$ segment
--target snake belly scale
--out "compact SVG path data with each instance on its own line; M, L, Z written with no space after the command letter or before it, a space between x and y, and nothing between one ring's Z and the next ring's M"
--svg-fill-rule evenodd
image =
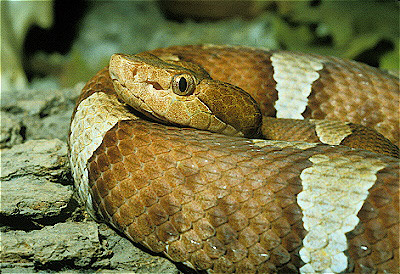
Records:
M399 79L363 64L331 57L230 46L201 45L169 47L135 55L113 55L109 66L99 71L84 87L72 117L69 137L70 159L74 180L81 199L92 216L111 225L131 239L156 252L161 252L174 261L183 263L195 269L218 273L331 272L399 272L399 164L398 153L399 135Z

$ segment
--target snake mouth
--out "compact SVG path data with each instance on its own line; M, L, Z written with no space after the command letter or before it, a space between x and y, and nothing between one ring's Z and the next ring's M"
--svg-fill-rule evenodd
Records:
M142 109L139 109L132 107L134 110L143 115L141 118L142 118L149 121L163 124L168 125L170 125L179 126L179 125L171 123L172 122L168 122L165 120L161 119L156 116L154 112L149 112Z

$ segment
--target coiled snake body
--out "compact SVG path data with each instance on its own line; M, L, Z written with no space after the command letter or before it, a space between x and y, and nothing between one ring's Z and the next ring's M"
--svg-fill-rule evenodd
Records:
M399 79L362 64L331 57L239 47L205 45L172 47L134 55L113 55L109 67L102 70L85 85L72 118L69 140L72 171L79 194L89 213L110 224L133 240L156 252L161 252L174 261L183 263L193 268L219 272L352 272L399 271L399 162L398 158L399 130ZM268 141L254 138L278 139L282 141Z

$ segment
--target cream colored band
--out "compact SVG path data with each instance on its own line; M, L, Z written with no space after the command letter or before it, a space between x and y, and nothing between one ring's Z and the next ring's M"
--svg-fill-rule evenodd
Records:
M137 117L127 111L123 105L117 101L115 97L102 92L96 92L81 102L78 107L70 127L71 131L69 139L71 152L70 160L72 172L75 184L78 190L78 193L82 201L84 201L88 212L94 217L94 210L92 204L92 199L89 193L89 182L87 166L88 160L92 156L94 151L100 146L106 133L120 120L137 119Z

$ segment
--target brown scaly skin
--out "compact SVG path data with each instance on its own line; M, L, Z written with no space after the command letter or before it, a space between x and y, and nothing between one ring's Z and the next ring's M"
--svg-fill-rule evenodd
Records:
M246 140L213 135L203 132L182 129L177 131L161 125L151 125L146 122L125 121L118 124L105 137L105 141L90 160L91 192L96 203L95 207L104 220L111 223L133 240L141 243L156 252L165 252L166 242L170 245L166 255L175 261L189 261L195 267L201 269L211 268L217 272L235 271L243 273L257 271L270 273L277 270L292 272L303 264L298 257L298 252L305 234L301 220L301 210L296 202L296 196L301 190L300 170L311 165L307 159L316 153L334 154L336 158L344 155L361 154L343 148L335 149L323 146L305 150L270 147L261 150L247 147ZM394 175L399 170L398 162L392 158L390 166L378 173L379 181L388 183L375 185L367 202L359 214L362 221L360 228L350 234L348 238L353 249L350 253L356 253L349 270L358 273L363 269L395 269L398 258L398 212L399 178ZM141 151L134 152L131 141L141 144ZM361 245L368 247L366 254L357 253ZM257 178L270 178L258 187ZM242 161L237 164L230 164L238 155ZM250 198L247 192L254 188L254 198ZM193 166L201 166L202 172L198 174ZM262 254L271 254L267 262ZM236 255L239 264L232 264ZM222 197L217 203L212 197ZM110 176L114 177L113 181L105 181ZM225 183L231 191L224 190ZM195 233L188 230L192 225ZM360 155L368 158L372 154ZM204 244L205 250L198 249ZM262 158L270 158L265 163ZM179 160L179 168L174 167ZM239 242L230 240L239 238ZM282 158L287 160L279 163ZM179 238L181 232L184 236Z
M318 72L320 76L313 84L308 106L303 114L303 118L323 119L345 121L363 125L375 129L399 147L400 145L399 100L400 96L399 79L389 74L384 73L375 68L360 63L327 56L307 55L319 58L324 64L324 68ZM260 105L263 115L273 117L277 114L274 105L278 97L276 86L276 81L273 76L274 70L270 57L277 51L263 51L265 50L239 47L216 47L198 46L180 46L158 49L150 52L158 56L178 56L181 60L194 62L205 68L212 78L233 84L248 92Z
M263 137L270 140L299 141L309 142L313 143L317 142L321 142L315 129L315 123L309 120L282 119L267 117L263 117L262 129ZM377 153L384 154L392 157L399 158L399 148L387 139L381 134L370 128L360 125L350 123L348 124L343 124L344 127L348 127L352 133L343 139L338 145L342 145L353 148L363 149Z
M116 123L106 132L102 142L88 161L89 191L93 198L93 205L98 216L118 229L134 241L141 243L156 252L163 252L174 261L183 262L197 269L207 269L216 272L295 272L306 263L299 256L307 233L304 222L304 210L298 203L298 195L304 193L306 179L304 171L317 165L314 157L327 157L327 163L337 163L331 176L340 173L340 168L349 169L351 173L343 176L347 178L358 171L362 174L368 173L364 163L371 163L372 168L377 161L382 166L375 172L375 178L361 209L357 214L360 221L355 228L346 234L348 246L348 264L345 272L397 271L399 266L399 161L394 158L360 150L355 150L341 146L335 147L319 144L302 147L274 145L268 145L260 148L247 139L227 136L191 129L181 129L153 123L140 119L130 119ZM97 74L85 87L78 103L96 93L115 94L106 68ZM245 56L255 55L264 58L270 53L245 49L211 49L211 55L218 60L218 55L235 57L235 53ZM318 137L314 125L305 122L305 134L310 142ZM198 57L208 53L199 48L187 46L180 49ZM164 53L174 53L176 48L159 50ZM347 189L343 188L344 193L350 198L359 191L346 193ZM259 71L269 68L267 64L260 67ZM358 176L354 176L354 183L359 184ZM212 75L213 70L205 69ZM265 105L261 109L269 110Z

